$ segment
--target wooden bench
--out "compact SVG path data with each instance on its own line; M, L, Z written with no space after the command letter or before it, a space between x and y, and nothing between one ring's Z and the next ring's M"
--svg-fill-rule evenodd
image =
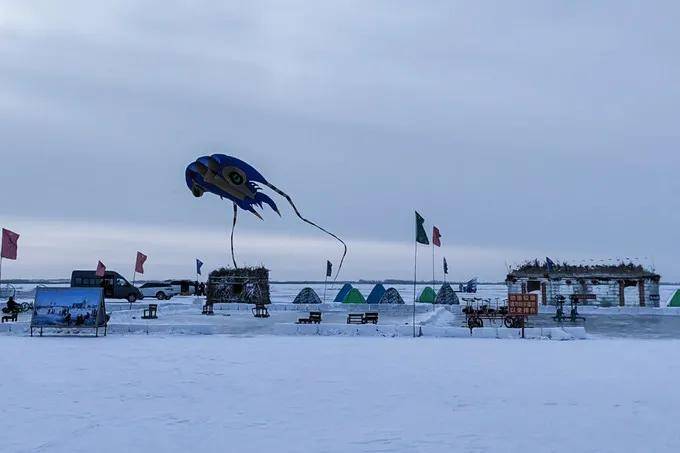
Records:
M156 304L149 304L148 308L144 310L143 314L142 319L157 319L157 311L158 305Z
M257 304L252 310L254 317L259 318L268 318L271 316L270 315L266 306L267 305L261 304Z
M364 315L362 314L355 314L349 313L347 319L347 324L364 324Z
M307 318L300 318L297 323L298 324L320 324L321 322L321 312L310 312L309 317Z
M16 322L18 319L18 313L15 312L11 314L3 316L1 321L2 323L9 322Z
M363 319L363 323L366 324L370 323L377 324L378 322L379 317L379 313L377 312L368 312L364 314Z
M202 313L204 315L214 315L214 308L212 303L209 304L207 303L203 306Z

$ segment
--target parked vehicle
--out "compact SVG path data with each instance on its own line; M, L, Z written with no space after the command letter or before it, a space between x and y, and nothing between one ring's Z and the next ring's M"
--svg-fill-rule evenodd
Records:
M196 286L194 281L188 280L172 280L167 282L172 285L179 294L185 296L194 295L196 291Z
M125 299L131 303L135 302L143 297L139 289L134 286L118 273L114 271L106 271L104 278L98 277L95 270L75 270L72 272L71 287L104 287L104 297L111 299Z
M140 292L142 293L143 297L154 297L159 300L165 300L170 298L179 294L179 291L171 283L165 282L147 282L139 287Z

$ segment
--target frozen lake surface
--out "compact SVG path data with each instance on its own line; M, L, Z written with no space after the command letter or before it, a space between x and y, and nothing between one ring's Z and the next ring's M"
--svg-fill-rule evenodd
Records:
M272 283L270 286L272 303L291 303L301 289L308 286L314 289L323 300L324 294L324 284L292 284ZM474 294L459 294L459 297L472 297L496 299L502 300L507 298L507 287L503 284L485 284L478 286L478 292ZM393 287L397 289L406 303L411 303L414 299L414 290L413 285L406 284L398 285L386 285L386 288ZM680 286L676 285L660 285L660 292L661 307L665 306L668 301ZM342 285L328 283L326 291L326 300L331 303ZM37 284L19 284L14 286L19 293L29 297L31 292L36 288ZM374 285L370 284L353 284L366 298ZM417 295L419 295L423 288L430 285L417 285ZM50 287L68 287L68 284L54 284ZM458 285L452 285L455 291ZM437 290L440 285L436 285Z

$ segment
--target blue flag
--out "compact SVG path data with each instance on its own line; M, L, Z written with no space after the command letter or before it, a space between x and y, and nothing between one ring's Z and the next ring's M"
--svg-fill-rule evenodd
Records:
M550 258L546 257L546 261L547 271L549 273L553 271L554 269L555 264Z
M201 269L204 263L198 259L196 259L196 271L198 275L202 275L201 273Z

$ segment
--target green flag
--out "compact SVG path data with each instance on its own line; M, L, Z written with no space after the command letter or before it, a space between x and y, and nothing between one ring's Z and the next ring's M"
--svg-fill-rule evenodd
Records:
M415 214L416 218L416 242L421 243L419 244L429 245L429 241L425 230L423 225L425 220L416 210Z

